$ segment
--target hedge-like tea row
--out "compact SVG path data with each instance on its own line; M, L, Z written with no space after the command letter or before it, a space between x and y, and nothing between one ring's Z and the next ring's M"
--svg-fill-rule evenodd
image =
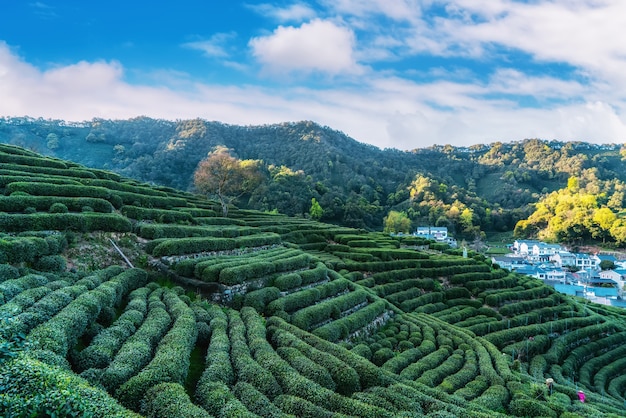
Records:
M260 289L249 292L245 295L244 300L244 306L248 306L253 308L259 312L263 312L268 304L280 298L281 294L280 289L273 287L265 287Z
M67 169L68 165L64 161L48 158L41 158L37 156L29 156L13 154L8 154L0 151L0 159L3 163L21 165L27 166L44 167L54 168L61 169Z
M411 380L415 380L428 370L434 369L442 363L445 359L449 357L452 352L451 346L444 346L420 359L420 361L411 364L400 372L401 377Z
M425 371L416 381L432 387L438 386L445 378L458 372L463 366L465 362L465 358L462 350L455 350L455 352L436 367Z
M166 309L165 304L160 300L165 290L160 288L151 293L148 301L149 305L149 310L145 320L136 332L126 340L111 362L102 373L101 382L104 387L110 392L114 392L118 387L129 379L152 360L153 351L158 343L168 330L171 323L171 318Z
M130 300L125 309L124 313L109 327L104 330L94 337L89 346L82 350L78 356L78 366L80 370L85 370L91 368L104 369L113 359L115 355L124 343L137 329L141 325L148 310L147 302L150 289L146 287L142 287L131 292L130 296Z
M575 333L569 333L561 336L555 340L550 348L546 353L544 357L548 363L560 364L567 353L582 344L586 344L589 339L594 339L599 338L604 334L611 334L615 332L615 324L611 322L606 322L597 325L593 325L577 329Z
M214 317L210 320L211 338L210 343L206 354L205 365L205 369L200 379L197 384L195 395L197 401L207 410L211 412L212 407L208 402L210 398L209 394L212 389L212 383L219 382L229 386L234 385L235 376L230 357L230 343L227 332L228 324L228 320L227 315L223 312L214 311Z
M362 357L337 344L332 343L297 327L276 316L273 316L267 320L268 327L273 326L286 330L307 344L321 351L331 355L351 366L358 373L362 391L375 386L387 386L393 383L394 381L390 374L381 372L381 369ZM250 320L260 324L261 319L258 315L251 317ZM247 320L244 316L244 322ZM248 328L251 326L246 324Z
M320 350L306 343L287 330L274 327L268 329L271 340L278 348L279 355L281 349L290 348L296 350L304 356L315 365L322 368L313 378L306 373L300 372L305 376L328 389L344 395L348 396L360 391L360 383L359 376L356 372L350 365L330 354ZM314 374L318 368L305 362L303 363L307 365L308 373ZM292 352L291 356L296 356ZM292 367L297 368L292 363Z
M572 350L564 360L561 366L566 375L570 376L588 361L599 354L621 346L626 342L626 332L624 331L588 343L580 346Z
M139 411L141 400L148 390L154 386L161 383L170 382L182 384L186 378L190 363L190 355L195 345L198 333L194 311L174 293L170 291L164 295L164 301L172 315L174 322L171 328L159 343L152 359L147 366L142 369L140 373L130 379L117 390L116 397L123 404L133 410Z
M120 212L124 215L130 218L141 221L142 220L153 220L162 223L193 222L192 216L187 213L172 210L160 209L152 209L129 205L126 205L121 208Z
M65 169L37 166L23 165L12 163L4 163L4 161L2 166L4 170L9 171L28 173L32 173L44 175L83 178L96 178L96 176L93 172L86 169L76 168L72 167ZM1 154L0 159L2 159Z
M606 390L607 380L614 378L621 374L624 369L626 361L626 347L622 346L603 353L594 357L586 362L580 367L579 374L579 382L589 387L594 387L599 394Z
M34 176L9 174L5 171L4 172L0 171L0 189L5 189L6 194L16 193L14 195L24 194L25 192L21 191L15 192L9 191L11 184L24 183L41 184L41 183L57 185L59 186L72 185L78 186L81 184L77 181L66 177L55 177L51 176L41 177Z
M310 255L303 253L296 256L286 258L282 258L272 261L257 261L236 266L223 268L219 273L219 282L229 286L239 284L251 279L264 277L274 273L299 269L304 267L308 267L311 259Z
M33 195L46 196L79 197L83 197L98 198L108 200L115 208L119 209L122 205L122 200L119 195L115 194L108 189L101 187L95 187L80 185L62 184L23 182L13 182L6 187L8 193L23 192Z
M3 363L0 375L0 386L2 390L0 397L0 415L6 417L81 416L121 418L141 417L120 406L118 402L104 391L88 384L85 380L71 372L42 362L31 358L25 355Z
M34 231L57 230L69 230L83 232L101 231L118 232L131 232L132 228L130 221L126 218L114 213L83 213L79 214L75 213L47 213L25 214L14 214L10 215L0 213L0 229L9 232Z
M352 288L351 283L347 279L339 278L332 281L317 286L312 288L296 292L282 297L269 303L267 310L268 314L272 315L282 311L290 313L314 304L318 301L337 294Z
M43 286L47 284L48 280L45 276L33 274L28 274L15 279L10 279L0 283L0 303L4 304L21 293L26 290Z
M77 197L59 197L37 196L25 196L13 195L11 196L0 196L0 212L23 212L28 208L33 208L38 211L48 211L54 203L60 203L64 205L72 212L82 212L89 208L93 211L103 213L112 213L113 207L109 201L99 198Z
M138 230L138 235L146 239L175 238L202 237L211 237L232 238L247 235L251 235L258 232L255 228L249 227L228 227L215 227L206 226L202 227L182 225L170 225L146 223L141 223L136 227Z
M282 393L282 389L272 374L266 369L260 366L252 357L246 338L246 329L239 312L234 310L228 310L229 324L228 334L230 339L231 349L231 358L236 374L238 384L243 383L248 384L252 386L266 398L273 399ZM248 406L247 399L238 398ZM245 312L251 308L244 307L241 312ZM245 392L250 392L248 388Z
M289 254L291 251L298 252L298 250L288 250L283 247L278 247L260 250L241 250L236 253L239 255L233 255L215 256L211 255L184 259L175 263L174 268L177 274L187 277L194 277L199 278L206 277L206 281L217 281L219 278L219 273L223 268L240 264L243 259L255 260L262 259L272 259L276 256L280 256L284 254ZM165 240L157 240L158 244Z
M155 247L151 251L152 255L158 257L176 255L191 254L205 252L231 250L244 247L258 247L278 244L282 241L279 235L271 233L260 234L235 238L193 238L167 239L157 242Z
M356 291L348 293L302 309L294 313L291 318L291 322L295 325L307 331L312 329L318 324L329 319L338 319L343 311L345 311L368 300L368 293L364 290L356 290Z
M403 260L412 259L420 259L424 260L430 257L428 254L420 252L413 250L393 248L357 248L352 250L352 252L356 252L367 253L372 255L376 257L382 261Z
M409 281L415 283L415 286L408 289L390 294L386 295L386 299L392 303L398 305L407 300L414 299L426 293L423 287L419 286L420 282L417 281L420 279L414 279ZM387 289L381 286L374 289L380 291L379 296L385 296L384 293ZM424 284L429 287L432 282L432 279L429 283L427 278Z
M543 286L534 288L523 291L506 291L488 295L485 299L485 303L490 306L499 306L508 301L518 301L530 299L539 299L550 295L554 293L554 288L547 286Z
M497 347L503 347L503 344L512 341L519 341L528 337L541 334L548 334L552 332L561 332L564 330L572 330L598 323L602 321L599 317L592 316L577 318L568 318L541 324L537 324L525 326L520 326L491 333L483 337Z
M362 329L383 313L386 309L386 301L379 300L366 306L347 316L333 321L314 330L313 333L329 341L336 342L349 336L356 331Z
M169 197L167 193L164 192L151 187L146 187L147 185L142 185L135 182L130 183L126 181L121 181L121 179L116 180L102 179L94 179L81 179L82 183L87 186L103 187L112 190L127 192L143 195L165 197Z
M301 375L276 353L265 339L261 339L260 335L251 341L250 345L254 352L255 358L259 364L272 372L286 394L296 395L316 405L332 411L364 417L390 417L394 415L384 409L342 396L323 387ZM252 328L247 324L251 319L244 316L244 320L249 330Z
M421 306L434 303L443 301L444 295L442 292L430 292L417 297L416 298L403 301L400 305L400 308L405 312L411 312Z
M518 315L523 313L532 312L545 307L552 307L558 305L562 300L562 296L556 293L555 293L547 297L507 304L499 308L499 312L501 315L508 316Z
M464 353L464 362L461 368L453 374L449 374L445 376L437 388L451 394L464 387L476 377L478 371L476 353L472 350L466 350Z
M52 290L48 287L42 286L40 287L31 288L23 291L6 303L0 305L0 317L2 315L15 317L20 314L42 298L49 294Z
M147 281L147 275L145 271L140 269L130 269L105 282L96 288L80 295L56 315L47 322L33 329L28 335L28 339L37 347L51 351L61 356L65 357L76 340L82 335L85 330L98 316L103 307L112 307L120 303L122 297L129 293L130 291L145 285Z
M141 414L148 418L166 417L189 418L213 418L208 412L192 403L184 387L177 383L162 383L156 385L147 391L143 399Z
M431 291L435 290L435 281L432 279L406 279L398 278L398 281L392 282L385 280L383 284L379 284L373 288L379 296L384 297L388 295L391 295L397 298L401 298L400 292L406 291L410 291L414 288L419 288L427 291ZM389 273L389 275L403 271L391 271L393 272L380 273L373 275L372 278L376 280L376 276L383 275Z
M28 236L13 237L0 235L0 262L15 264L23 262L33 262L36 258L45 256L58 254L64 250L68 245L67 240L64 234L52 234L44 237Z
M188 207L181 207L175 209L177 210L188 213L194 218L199 217L216 217L217 215L216 211L211 209L192 208ZM191 202L191 199L187 199L190 200Z

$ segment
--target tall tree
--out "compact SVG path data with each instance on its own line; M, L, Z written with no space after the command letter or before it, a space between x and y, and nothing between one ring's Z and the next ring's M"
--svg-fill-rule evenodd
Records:
M389 212L388 216L384 218L384 232L389 233L409 233L411 226L411 221L405 212L392 211Z
M260 184L262 177L258 160L240 160L232 156L227 148L222 146L217 146L208 156L208 157L200 162L194 174L194 184L199 191L208 195L217 197L222 207L222 213L224 217L228 217L228 205L241 196L249 192Z

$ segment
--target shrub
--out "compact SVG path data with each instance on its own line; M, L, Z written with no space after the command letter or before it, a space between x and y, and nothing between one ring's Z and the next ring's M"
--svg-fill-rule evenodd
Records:
M68 213L69 210L68 210L67 206L62 203L58 203L58 202L51 205L49 211L51 213Z
M44 271L57 272L61 272L66 270L66 262L65 258L59 255L52 255L50 256L44 256L40 258L34 262L33 267L37 270Z
M194 418L212 418L208 412L192 403L184 388L180 384L174 383L161 383L153 387L147 391L142 404L141 413L148 418L167 417Z
M279 289L275 287L266 287L261 289L250 292L245 295L244 302L244 306L249 306L255 309L259 312L263 312L268 304L276 299L280 298L281 294Z

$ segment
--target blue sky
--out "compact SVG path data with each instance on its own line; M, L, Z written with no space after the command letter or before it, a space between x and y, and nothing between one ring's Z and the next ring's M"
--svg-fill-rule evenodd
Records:
M626 0L423 0L214 1L180 0L173 2L52 0L19 2L0 0L0 116L29 116L79 121L97 118L119 119L142 115L173 120L199 117L234 124L260 124L310 120L342 131L358 140L378 146L410 149L439 144L466 145L533 138L588 141L597 143L626 142L626 43L622 42L626 19Z

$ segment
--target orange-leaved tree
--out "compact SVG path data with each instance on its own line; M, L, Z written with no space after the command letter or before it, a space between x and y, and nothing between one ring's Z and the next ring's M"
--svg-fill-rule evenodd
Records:
M210 196L216 196L220 203L222 208L222 213L224 217L228 217L228 205L241 196L251 191L260 184L263 178L260 168L260 161L256 160L241 160L236 158L231 155L230 150L222 146L217 146L207 157L199 163L194 174L194 184L199 191Z

